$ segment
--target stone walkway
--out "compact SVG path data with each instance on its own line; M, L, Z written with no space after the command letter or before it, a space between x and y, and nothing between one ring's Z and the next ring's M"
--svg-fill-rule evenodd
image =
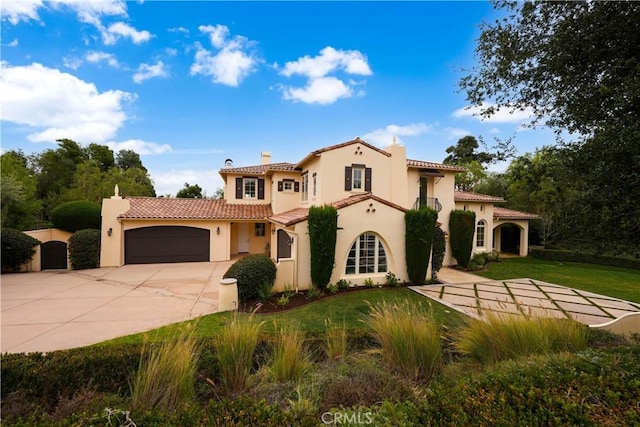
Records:
M412 290L469 316L481 318L484 313L491 311L496 312L533 315L542 315L561 318L570 318L591 326L603 324L632 313L640 313L640 304L528 278L501 280L488 280L482 277L445 267L439 274L440 280L448 283L435 285L413 286ZM636 317L637 321L640 323L640 317Z

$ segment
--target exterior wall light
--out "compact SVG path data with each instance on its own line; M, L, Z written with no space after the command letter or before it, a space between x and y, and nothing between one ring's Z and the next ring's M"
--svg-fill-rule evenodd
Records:
M221 231L219 225L216 230L216 234L219 235L220 235Z
M107 231L107 235L110 237L112 235L113 231L114 230L110 227Z

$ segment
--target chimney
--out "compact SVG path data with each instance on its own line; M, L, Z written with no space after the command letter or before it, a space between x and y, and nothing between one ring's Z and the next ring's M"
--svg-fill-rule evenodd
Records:
M261 152L261 164L263 165L270 164L271 162L271 153L269 152Z

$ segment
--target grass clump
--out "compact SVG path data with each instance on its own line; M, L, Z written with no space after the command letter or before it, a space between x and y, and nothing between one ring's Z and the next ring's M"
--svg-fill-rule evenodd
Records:
M470 319L458 331L457 336L454 340L454 345L457 350L482 362L492 362L535 354L547 354L559 351L580 351L587 347L589 328L572 320L527 315L511 315L503 313L488 312L485 316L484 320Z
M409 303L405 301L392 303L383 300L380 304L370 307L369 324L372 330L372 334L382 347L382 353L388 364L398 369L402 374L415 381L428 381L438 369L442 359L442 347L439 331L430 310L421 305Z
M334 323L331 318L325 319L326 330L325 335L327 357L332 360L341 359L345 357L347 348L347 331L344 324L338 325Z
M309 369L311 364L310 359L304 348L304 337L298 326L294 324L281 327L274 344L271 365L271 371L274 377L278 381L295 381L302 377Z
M155 409L167 411L175 410L182 403L191 401L195 395L195 377L198 359L198 346L192 325L188 325L173 339L167 340L156 346L142 352L138 369L131 383L131 400L134 408L142 410L150 410Z
M224 326L219 333L213 338L216 355L220 368L222 385L227 391L234 392L240 392L247 388L253 364L254 355L260 335L262 327L262 323L256 322L252 316L248 317L243 317L236 314L230 323Z

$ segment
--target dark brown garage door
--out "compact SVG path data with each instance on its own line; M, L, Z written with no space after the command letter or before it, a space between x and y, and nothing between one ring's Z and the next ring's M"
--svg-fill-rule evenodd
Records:
M207 262L210 258L210 231L193 227L173 226L153 226L125 231L125 264L134 264L192 262Z

